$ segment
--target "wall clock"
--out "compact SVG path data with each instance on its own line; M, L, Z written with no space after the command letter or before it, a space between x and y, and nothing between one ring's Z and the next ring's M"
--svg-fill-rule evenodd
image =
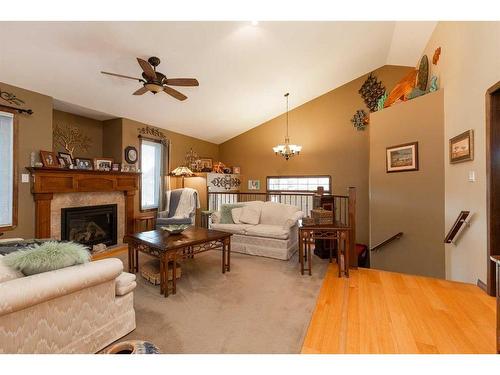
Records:
M138 154L137 149L133 146L129 146L127 147L126 147L124 152L125 160L130 164L134 164L137 162L138 158Z

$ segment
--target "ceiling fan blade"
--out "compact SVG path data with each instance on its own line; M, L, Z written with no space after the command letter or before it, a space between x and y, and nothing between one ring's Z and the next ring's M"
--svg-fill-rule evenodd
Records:
M167 86L164 86L163 88L164 92L181 101L183 101L188 98L187 97L187 96L172 88Z
M102 74L104 74L118 77L123 78L131 79L139 81L142 81L142 79L134 77L118 74L107 72L101 71Z
M152 80L156 80L156 74L152 66L146 61L142 59L138 58L136 59L147 77Z
M147 92L149 91L146 87L142 87L140 88L133 93L133 95L142 95Z
M199 86L199 81L198 83L197 79L191 78L170 78L172 79L167 79L165 80L165 84L173 86Z

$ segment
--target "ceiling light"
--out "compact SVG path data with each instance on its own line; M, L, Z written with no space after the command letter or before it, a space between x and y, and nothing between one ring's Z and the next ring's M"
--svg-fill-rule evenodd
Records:
M289 92L284 95L286 98L286 135L284 144L280 144L272 148L276 155L284 156L285 160L289 160L292 157L299 154L302 148L300 145L290 144L290 141L288 133L288 112L289 114L288 105L288 100Z
M152 83L146 83L144 86L150 91L154 93L158 93L162 91L163 91L163 87L160 85Z

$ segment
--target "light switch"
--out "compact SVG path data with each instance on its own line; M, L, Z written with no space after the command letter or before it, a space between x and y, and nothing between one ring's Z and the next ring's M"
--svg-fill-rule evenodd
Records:
M475 182L476 180L476 176L475 171L471 170L473 171L469 171L468 176L468 181L471 182Z
M27 174L21 174L21 182L24 183L29 183L29 176L31 175Z

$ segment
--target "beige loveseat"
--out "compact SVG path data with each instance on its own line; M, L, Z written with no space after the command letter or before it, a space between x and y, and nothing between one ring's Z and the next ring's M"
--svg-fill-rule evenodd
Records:
M252 224L239 222L230 224L221 224L221 212L219 211L212 214L212 221L211 228L217 230L233 233L231 240L231 251L247 254L267 257L284 260L289 260L298 249L298 221L305 215L298 207L291 205L272 202L252 201L239 203L244 206L249 206L258 212L257 221Z
M106 259L25 277L21 273L12 270L3 264L0 255L0 353L95 353L135 329L135 313L133 305L133 291L136 286L135 275L124 273L122 262L118 259Z

